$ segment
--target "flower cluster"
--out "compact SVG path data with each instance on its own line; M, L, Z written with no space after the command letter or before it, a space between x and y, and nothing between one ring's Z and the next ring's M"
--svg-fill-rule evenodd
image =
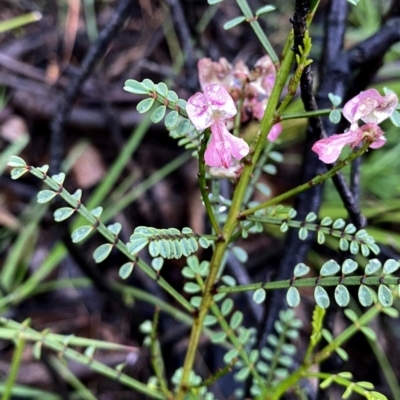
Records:
M233 66L223 57L217 63L208 58L201 59L198 64L199 77L200 85L204 93L197 93L188 99L187 108L188 116L197 130L211 129L212 136L205 153L205 161L208 166L213 167L216 174L221 173L214 168L219 168L232 170L231 176L239 176L242 166L237 162L249 153L249 147L244 140L231 135L228 131L227 123L231 125L231 118L237 114L236 104L241 104L240 116L242 122L254 118L261 120L264 114L275 80L276 73L275 68L269 56L264 56L257 61L252 71L240 60ZM276 140L283 129L280 124L275 124L268 135L268 140L272 142ZM222 171L223 176L226 172Z
M370 89L362 92L347 102L343 108L342 113L351 125L349 130L342 134L336 134L324 139L318 141L313 145L312 150L318 154L320 160L328 164L335 162L338 158L344 146L349 145L353 148L365 140L370 143L369 147L374 149L382 147L385 143L386 139L383 132L378 125L380 123L391 116L395 109L398 103L398 97L393 93L382 96L374 89ZM359 128L358 122L360 120L366 123Z
M241 119L243 122L253 117L259 120L263 117L275 80L276 75L275 68L269 56L266 55L259 59L251 72L241 59L233 67L225 58L221 58L217 63L208 58L199 59L198 68L200 85L203 90L208 85L214 83L218 83L224 87L230 94L236 103L241 97L243 101L241 112Z

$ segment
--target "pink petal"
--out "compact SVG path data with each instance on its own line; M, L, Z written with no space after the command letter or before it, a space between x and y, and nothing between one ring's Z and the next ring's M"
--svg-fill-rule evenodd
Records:
M227 88L230 86L233 77L232 74L232 67L230 63L224 58L220 58L218 62L214 62L209 58L201 58L198 63L198 69L200 85L203 91L207 84L218 83L222 85Z
M381 98L381 104L374 110L368 115L362 118L361 118L364 122L369 123L373 123L378 124L390 117L396 108L398 103L398 98L394 93L390 93Z
M394 93L390 93L382 97L375 89L368 89L370 90L363 91L345 104L343 108L343 114L347 120L351 122L352 124L356 122L360 119L367 123L373 123L378 124L392 115L398 103L398 98Z
M230 168L232 156L239 161L249 153L249 147L245 141L230 134L223 122L215 122L211 127L211 133L212 131L211 139L205 153L205 163L212 167L219 167Z
M386 142L386 138L384 137L384 133L378 125L374 123L369 123L360 127L363 137L363 139L366 139L370 143L369 147L375 149L382 147L385 143Z
M274 124L271 129L267 136L267 139L271 142L275 142L281 133L282 131L282 125L279 123L275 124Z
M231 118L236 115L237 111L235 104L232 98L227 91L222 85L218 84L209 84L204 89L204 95L208 103L212 110L214 120L225 121Z
M322 139L318 141L313 145L312 150L318 154L320 160L325 163L330 164L335 162L339 157L342 150L344 146L349 145L356 146L362 139L362 133L360 129L356 131L349 131L345 133L341 134L337 134L333 135L328 138Z
M199 130L203 130L211 126L213 122L212 117L212 111L209 106L206 98L203 93L199 92L189 98L187 102L186 109L189 118L195 127Z
M264 115L265 110L267 105L267 101L259 101L255 98L250 101L250 102L252 110L253 116L254 117L260 121L261 121Z
M386 138L383 136L381 137L369 146L369 147L373 149L377 149L383 146L386 142Z
M342 113L348 121L352 123L364 118L369 114L376 108L378 107L381 102L382 96L374 89L368 89L370 90L360 92L358 95L351 99L344 105Z
M220 134L219 129L215 126L218 124L213 124L211 130L212 128L212 133L211 138L209 142L204 156L205 162L208 166L213 167L220 167L229 168L231 160L231 155L228 143L223 140L223 136Z

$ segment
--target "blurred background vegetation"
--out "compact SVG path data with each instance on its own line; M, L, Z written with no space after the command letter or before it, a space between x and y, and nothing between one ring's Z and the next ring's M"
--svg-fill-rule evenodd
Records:
M49 328L53 333L71 334L137 347L141 346L140 322L152 318L154 306L135 295L130 288L140 288L168 302L168 297L136 269L129 280L119 285L118 269L126 261L116 252L103 263L96 266L91 255L102 239L95 235L81 246L71 246L67 236L78 223L54 223L50 206L36 204L36 195L42 184L29 176L13 182L5 165L10 154L19 154L30 165L40 166L51 162L50 142L54 123L71 82L81 69L83 61L116 10L117 2L104 0L0 0L0 313L19 322L31 318L31 325L38 331ZM243 24L227 32L222 24L240 13L232 0L210 7L205 0L158 1L138 0L130 9L129 16L96 62L96 66L82 85L66 121L62 151L62 169L68 172L65 185L71 193L81 187L84 202L91 208L101 204L105 221L117 221L123 224L122 238L126 241L138 224L160 228L190 226L195 232L202 233L208 229L197 186L197 163L169 137L163 125L153 125L134 109L140 98L122 90L125 79L163 81L182 98L187 98L199 89L196 65L200 57L226 57L231 63L242 58L250 67L264 53L249 26ZM368 232L397 255L400 247L400 153L399 130L389 122L382 125L389 142L383 148L368 153L362 166L361 208L369 221ZM41 360L34 359L32 345L25 345L15 390L21 398L64 399L68 398L141 399L114 381L100 377L90 370L70 363L67 370L50 352L43 352ZM354 347L353 362L357 364L361 378L382 384L382 392L388 391L385 381L379 377L383 368L400 378L399 346L400 328L393 320L386 331L380 330L381 345L374 348L376 359L367 345ZM299 183L299 171L306 120L286 121L278 148L285 157L275 176L262 177L273 195L284 191ZM392 2L388 0L361 0L357 7L351 7L344 47L349 48L379 30ZM283 251L280 231L271 228L268 235L256 236L244 245L249 255L246 271L253 281L263 281L268 273L265 266L276 264ZM166 315L160 319L160 338L170 374L182 363L189 326ZM291 24L294 1L269 1L277 10L262 17L260 22L277 52L281 50ZM392 46L371 85L381 92L386 86L400 95L400 42ZM325 0L321 4L311 29L315 79L318 83L318 61L322 51L323 17L329 2ZM327 183L320 217L346 218L346 213L332 185ZM9 373L14 349L9 339L0 342L0 392ZM128 365L128 373L144 382L151 374L145 349L140 349L140 356ZM184 261L170 261L162 270L168 280L179 289L183 284L180 272ZM308 260L317 265L336 252L337 242L328 242L330 248L315 246ZM127 360L127 352L104 350L98 356L104 364L114 367ZM214 370L221 354L204 351L203 370ZM296 98L289 110L302 111L301 100ZM219 387L219 398L229 398L230 389ZM261 1L249 1L254 10L265 3ZM182 25L188 29L190 37L182 38ZM384 364L387 356L392 366ZM245 129L255 130L250 123Z

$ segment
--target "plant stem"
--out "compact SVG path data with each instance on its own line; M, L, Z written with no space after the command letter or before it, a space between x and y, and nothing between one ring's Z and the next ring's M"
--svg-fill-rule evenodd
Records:
M189 389L189 379L193 366L204 320L207 314L213 299L213 290L220 266L230 239L239 221L239 214L246 191L254 169L261 153L265 146L266 137L274 122L274 114L279 101L282 90L285 84L294 60L294 54L290 49L290 43L292 43L292 34L290 34L285 45L286 52L280 69L277 75L275 84L270 97L266 111L262 120L258 134L254 144L255 146L251 161L245 165L242 174L234 192L232 201L232 205L229 211L226 222L223 228L221 240L216 242L214 252L210 264L209 274L207 278L202 301L197 316L194 320L183 368L182 377L175 400L184 400L185 394Z
M367 143L362 147L348 156L345 160L339 162L339 163L322 175L318 175L312 179L308 182L298 186L280 195L273 198L254 207L248 209L240 213L240 217L244 217L253 214L257 211L272 205L278 204L291 197L295 196L311 187L322 183L326 180L332 177L340 170L347 165L352 161L366 152L370 144L371 143Z
M322 110L318 110L312 111L299 113L287 114L283 114L279 116L278 115L275 122L279 122L285 120L297 119L314 117L317 116L329 115L332 110L333 109L320 109ZM342 109L337 109L340 110Z
M16 340L16 347L13 355L11 367L8 376L3 395L1 400L9 400L11 397L14 385L18 375L18 373L22 359L23 351L24 350L26 341L22 337L18 336Z

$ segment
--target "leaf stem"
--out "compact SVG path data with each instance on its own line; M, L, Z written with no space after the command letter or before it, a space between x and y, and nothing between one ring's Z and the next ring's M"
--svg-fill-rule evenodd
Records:
M254 291L261 288L268 290L272 290L289 288L290 286L299 287L315 287L316 283L316 277L311 278L298 278L294 280L289 279L285 280L269 282L260 282L247 285L233 286L235 287L227 286L218 287L218 293L235 293L249 291ZM398 285L399 279L398 277L385 276L383 280L381 276L366 276L360 275L358 276L350 276L344 277L340 276L326 277L318 277L318 285L323 287L334 286L341 284L345 286L360 286L362 280L362 284L369 286L375 286L380 284L391 285Z
M370 144L366 143L358 150L350 154L345 160L341 161L336 165L325 173L321 175L316 176L308 182L298 186L284 193L258 205L241 212L240 217L242 218L248 215L254 214L257 211L270 206L281 203L291 197L295 196L304 191L315 185L320 184L326 180L332 177L340 170L347 165L352 161L366 152Z

